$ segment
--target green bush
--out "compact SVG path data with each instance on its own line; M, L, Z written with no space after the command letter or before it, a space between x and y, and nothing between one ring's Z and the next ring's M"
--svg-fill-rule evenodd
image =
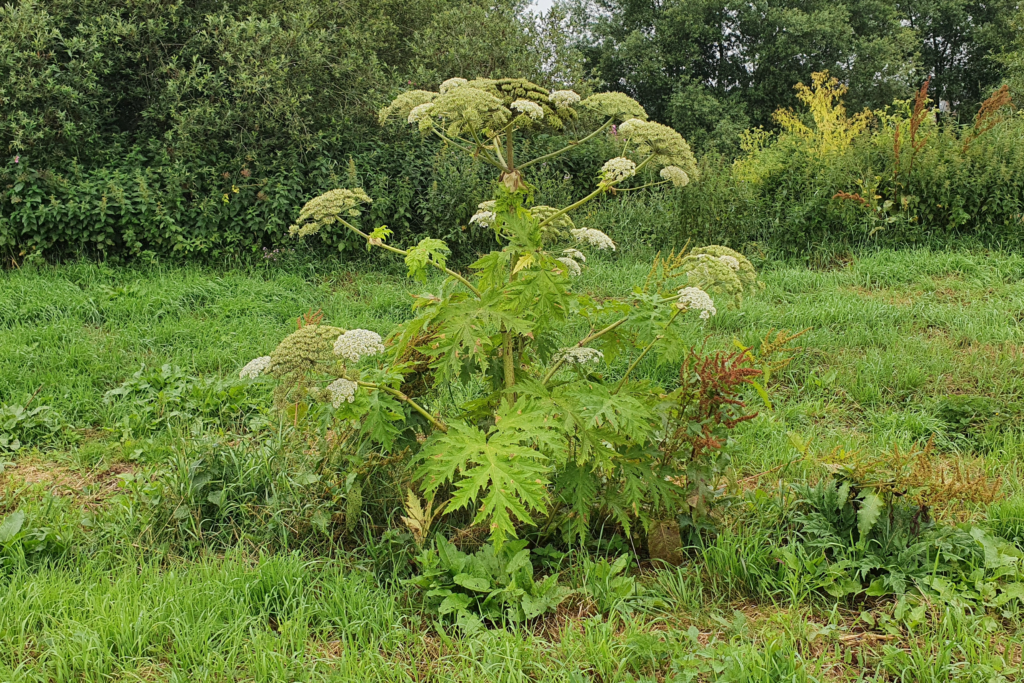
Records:
M1024 117L1005 106L1009 98L997 92L974 121L960 122L936 117L922 95L866 117L847 117L837 94L817 86L804 102L826 114L802 117L780 111L778 119L783 129L776 135L757 130L746 133L745 154L733 164L718 158L704 158L701 184L684 189L678 201L678 228L671 236L677 240L713 241L738 248L752 243L775 247L786 253L805 255L815 248L885 245L946 246L964 241L1017 249L1024 241Z

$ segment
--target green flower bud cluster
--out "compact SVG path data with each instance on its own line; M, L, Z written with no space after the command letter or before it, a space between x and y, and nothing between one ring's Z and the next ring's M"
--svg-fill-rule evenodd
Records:
M732 299L732 303L737 306L741 304L745 293L758 291L759 286L755 269L746 257L730 248L718 245L712 245L691 251L680 263L679 272L686 273L688 283L709 293L723 295Z
M690 147L680 134L670 127L637 118L633 118L623 123L618 130L619 134L626 137L628 141L636 150L639 155L645 157L653 155L650 164L657 169L669 166L679 167L690 180L697 178L699 173L695 159Z
M323 228L334 224L342 217L357 217L362 214L359 205L371 203L372 199L361 189L338 189L332 190L307 202L301 211L296 223L289 227L289 235L303 237L317 233Z

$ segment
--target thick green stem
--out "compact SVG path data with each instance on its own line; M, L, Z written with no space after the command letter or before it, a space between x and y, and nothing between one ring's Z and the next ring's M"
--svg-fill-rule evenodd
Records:
M386 244L381 241L375 241L368 235L344 220L339 218L338 221L355 233L366 239L370 245L379 247L397 254L404 256L408 256L408 251L397 248ZM479 298L481 295L480 291L461 275L454 271L432 260L428 260L429 264L461 282Z
M502 335L503 337L503 347L502 351L503 357L504 379L506 389L511 390L515 383L515 377L513 341L511 332L503 329ZM514 403L514 398L509 399Z
M664 335L656 335L654 339L645 347L639 355L628 367L626 371L611 394L616 394L620 390L627 380L632 371L654 346L656 342L663 338ZM665 327L666 331L682 310L677 308L673 313Z
M627 321L630 317L627 316L586 337L574 345L577 347L582 347L591 342L612 331ZM542 384L547 384L564 362L564 355L549 370L542 380Z
M609 127L615 119L610 118L599 128L580 140L571 142L566 146L559 150L536 158L526 162L519 166L520 170L524 169L532 165L560 155L573 148L588 141Z
M447 426L440 422L412 399L402 392L398 390L386 386L368 382L358 381L359 386L381 390L408 404L417 412L430 422L435 428L446 433L448 430Z

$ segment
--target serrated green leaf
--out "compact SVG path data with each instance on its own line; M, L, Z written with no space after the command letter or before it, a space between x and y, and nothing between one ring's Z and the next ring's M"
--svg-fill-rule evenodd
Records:
M860 507L858 511L858 530L860 537L860 543L865 543L870 532L878 521L884 506L884 501L875 491L869 491L863 494Z

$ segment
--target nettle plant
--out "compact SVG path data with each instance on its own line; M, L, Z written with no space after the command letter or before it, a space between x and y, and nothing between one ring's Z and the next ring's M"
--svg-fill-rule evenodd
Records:
M400 118L500 171L494 199L482 204L471 223L492 229L498 245L461 274L448 267L446 243L429 237L406 251L386 242L392 233L383 225L366 234L350 222L371 199L360 189L337 189L311 200L290 231L300 237L339 227L352 232L368 245L403 256L410 276L424 283L431 267L446 275L436 291L415 296L414 315L383 340L374 332L307 323L283 341L270 356L254 360L242 373L252 377L264 371L277 378L280 404L298 406L313 399L333 404L336 423L358 432L358 442L381 451L413 453L416 480L425 499L446 498L445 514L469 509L498 546L524 525L555 526L568 541L586 535L596 519L611 519L625 529L699 508L714 495L715 480L703 465L712 446L722 447L721 431L744 418L736 387L750 376L736 371L747 357L712 364L731 378L702 384L686 376L676 388L633 376L644 357L677 364L689 353L680 334L682 325L699 325L717 312L715 300L734 305L758 286L754 268L742 254L717 245L656 259L645 284L617 299L595 299L572 288L590 250L615 250L614 241L601 231L575 225L569 213L637 176L650 178L629 189L659 185L684 186L698 173L689 145L671 128L649 121L641 105L621 93L602 93L583 99L567 89L552 92L522 79L480 80L450 79L436 93L416 90L403 94L381 112L381 123ZM525 171L601 134L615 135L622 153L604 164L593 193L565 208L535 205ZM558 152L527 160L517 159L517 137L549 130L577 132L576 140ZM605 372L606 364L625 354L632 360L614 377ZM567 340L566 329L588 330ZM683 363L684 375L696 366Z

